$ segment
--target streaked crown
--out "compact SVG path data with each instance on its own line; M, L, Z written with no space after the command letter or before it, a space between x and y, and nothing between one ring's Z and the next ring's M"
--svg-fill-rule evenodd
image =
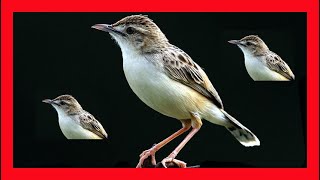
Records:
M252 49L258 52L262 51L266 51L269 50L269 49L262 39L256 35L250 35L246 36L239 41L245 46L250 49Z
M256 35L248 35L250 36L245 36L245 37L239 40L232 40L228 41L229 43L234 44L235 44L246 54L262 55L263 54L270 49L266 45L261 38Z
M61 109L67 113L73 113L82 110L82 108L80 104L78 102L73 96L69 95L63 95L56 97L57 98L51 100L49 99L43 100L43 102L51 104L51 105L56 108Z
M152 52L157 51L164 47L168 46L168 40L157 25L149 18L143 15L132 15L126 17L111 25L105 24L97 24L92 27L104 31L109 32L111 36L115 39L121 48L122 51L134 50L138 52Z

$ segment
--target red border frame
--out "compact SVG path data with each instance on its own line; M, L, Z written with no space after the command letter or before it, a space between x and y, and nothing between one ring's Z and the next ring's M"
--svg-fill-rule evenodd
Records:
M214 2L209 0L199 0L191 3L181 0L174 1L166 0L149 1L145 0L136 0L132 1L126 0L117 1L99 0L75 0L71 1L63 0L3 0L1 3L1 148L1 178L5 180L12 179L30 179L34 180L39 179L46 179L75 178L79 180L101 178L131 178L135 179L150 178L160 179L169 178L190 179L197 178L242 179L251 180L262 179L303 179L314 180L319 178L319 86L319 2L316 0L248 0L227 0ZM13 168L13 12L120 12L126 12L205 12L307 12L307 121L307 168L213 168L209 169L205 168L195 169L138 169L130 168L126 169L114 168Z

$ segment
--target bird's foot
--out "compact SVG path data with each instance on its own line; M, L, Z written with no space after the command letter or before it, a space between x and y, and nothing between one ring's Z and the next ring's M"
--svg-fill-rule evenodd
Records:
M137 168L148 167L148 166L152 167L153 165L153 168L156 164L155 153L156 151L153 147L149 149L144 151L140 154L140 158L139 162L136 167ZM145 164L145 160L149 158L150 156L151 158L151 164L150 166L150 161L148 161L149 163L149 165L147 165Z
M167 165L168 164L173 163L177 166L179 166L176 168L185 168L187 167L185 162L184 162L180 160L175 159L170 157L168 157L166 158L161 161L161 163L163 167L168 168Z

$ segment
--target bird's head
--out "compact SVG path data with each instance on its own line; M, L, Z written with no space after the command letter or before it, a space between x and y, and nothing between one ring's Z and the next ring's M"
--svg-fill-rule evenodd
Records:
M119 45L123 52L128 51L134 51L143 53L146 52L152 52L158 50L168 44L168 41L166 37L159 28L151 19L146 16L142 15L132 15L126 17L111 25L107 24L97 24L91 27L99 30L107 32L112 36Z
M57 98L50 100L52 99L46 99L42 101L42 102L50 104L59 112L63 112L67 114L73 113L77 111L82 110L82 108L81 106L75 98L70 95L63 95L56 97Z
M256 35L250 35L238 40L232 40L228 41L229 43L237 45L243 52L243 53L253 55L257 55L261 54L266 51L269 50L267 46L263 41L263 40Z

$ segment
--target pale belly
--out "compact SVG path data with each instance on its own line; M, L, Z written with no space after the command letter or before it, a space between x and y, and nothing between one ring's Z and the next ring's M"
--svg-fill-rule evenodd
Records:
M197 93L188 87L172 80L164 74L155 66L152 63L142 59L125 59L123 66L125 75L129 85L135 94L146 104L153 109L164 115L178 119L186 119L190 118L190 112L198 111L198 108L195 102L197 100L193 94Z
M264 63L259 60L255 59L251 57L245 57L245 66L247 70L248 73L253 80L258 81L284 81L289 80L277 73L272 71L267 67L264 64Z
M74 121L74 120L67 116L61 115L59 115L59 125L62 132L67 139L101 139L100 137L93 133L85 129L84 129Z
M126 78L132 90L139 98L141 100L150 107L160 113L173 118L180 119L190 119L190 113L197 113L201 117L213 123L222 125L226 122L224 116L221 112L212 102L191 88L173 80L163 73L148 61L134 60L133 59L129 60L125 60L123 65Z

